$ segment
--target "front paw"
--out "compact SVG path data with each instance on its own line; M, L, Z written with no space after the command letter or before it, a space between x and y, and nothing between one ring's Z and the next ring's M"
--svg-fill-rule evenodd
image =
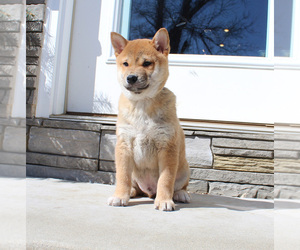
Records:
M129 198L124 198L114 197L115 196L109 198L107 203L109 204L107 205L114 206L127 206L129 201Z
M173 201L174 200L161 200L155 199L155 209L158 209L162 211L174 211L175 209L175 205Z

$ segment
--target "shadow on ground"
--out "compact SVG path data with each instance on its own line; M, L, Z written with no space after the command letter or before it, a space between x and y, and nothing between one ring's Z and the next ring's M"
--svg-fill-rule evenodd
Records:
M236 198L217 196L209 195L191 194L192 201L188 204L182 203L176 203L176 209L175 211L183 209L200 208L224 208L232 210L241 211L248 211L262 209L274 209L274 202L270 200L255 200L251 199L251 200ZM140 205L153 204L155 200L148 198L142 197L140 198L134 198L129 201L129 206L136 206Z

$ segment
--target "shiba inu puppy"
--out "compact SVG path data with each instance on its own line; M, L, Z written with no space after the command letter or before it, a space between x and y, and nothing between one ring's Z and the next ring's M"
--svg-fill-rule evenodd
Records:
M174 201L183 202L190 202L190 197L186 190L189 182L189 168L185 154L185 137L176 114L176 97L171 91L164 87L169 74L168 67L168 56L170 49L168 31L163 28L158 30L153 39L140 39L129 41L117 33L111 32L111 39L116 58L118 78L122 91L119 102L119 109L117 125L117 141L115 153L116 163L116 189L114 195L108 199L108 204L114 206L126 206L131 197L146 195L154 199L155 208L166 211L175 210Z

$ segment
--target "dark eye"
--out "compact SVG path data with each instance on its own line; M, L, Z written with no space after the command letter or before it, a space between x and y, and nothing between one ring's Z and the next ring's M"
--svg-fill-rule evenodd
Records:
M149 61L145 61L143 64L143 67L147 67L151 65L153 63Z
M130 65L126 62L125 62L122 64L126 67L128 67Z

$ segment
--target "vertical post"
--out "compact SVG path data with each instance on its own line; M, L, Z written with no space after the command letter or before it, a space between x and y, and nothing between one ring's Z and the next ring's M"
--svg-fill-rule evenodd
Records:
M294 0L293 3L293 11L292 20L291 39L291 57L299 62L300 62L300 1L298 0Z
M26 46L26 4L24 0L22 0L20 6L21 17L20 24L20 42L18 50L17 61L17 69L15 81L13 103L11 116L13 117L24 118L26 117L26 105L24 105L26 102Z
M268 0L268 15L267 32L266 51L266 57L270 59L273 59L274 57L274 0Z
M131 7L131 0L123 0L122 7L121 29L120 31L121 35L125 37L127 40L129 37L129 29L130 25Z
M56 43L57 47L55 58L55 65L54 82L53 95L52 114L62 114L65 112L66 94L67 80L68 68L69 54L71 34L74 0L65 0L60 2L60 13L58 23L58 34Z
M53 0L48 0L46 7L46 14L44 28L44 39L41 57L41 69L39 73L39 80L38 97L36 113L36 117L48 117L52 114L60 114L64 112L65 96L67 74L68 66L69 50L71 27L73 11L73 6L74 0L63 0L59 1Z

